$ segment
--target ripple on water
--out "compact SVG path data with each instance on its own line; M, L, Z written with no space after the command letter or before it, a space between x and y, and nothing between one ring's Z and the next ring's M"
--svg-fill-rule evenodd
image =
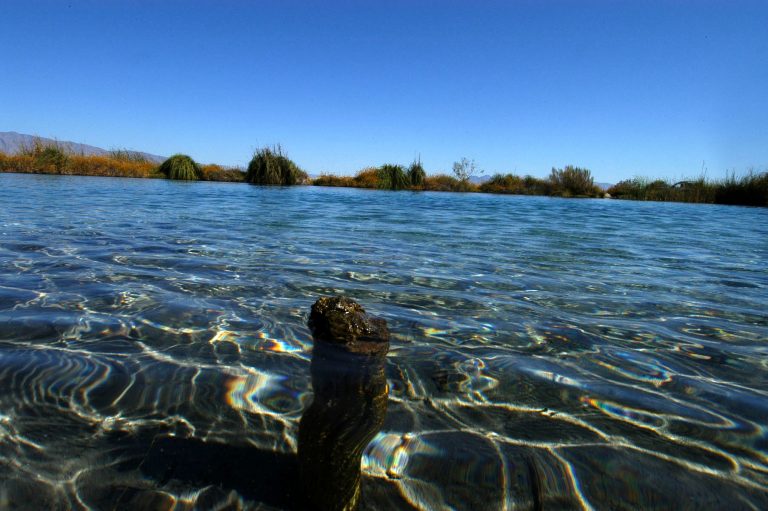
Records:
M763 209L429 193L418 194L305 187L272 190L240 185L0 174L0 509L22 502L35 509L222 507L261 509L259 498L236 484L239 474L174 479L151 452L161 438L291 456L296 452L298 421L312 398L309 373L312 344L306 322L308 308L320 294L347 293L389 322L393 342L387 365L389 409L383 428L363 453L363 508L472 509L630 509L643 508L768 509L767 320L768 230ZM42 213L39 204L57 204L56 212Z

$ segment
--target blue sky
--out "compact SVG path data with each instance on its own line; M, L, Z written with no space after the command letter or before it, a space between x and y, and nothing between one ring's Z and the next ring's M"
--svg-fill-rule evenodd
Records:
M429 172L446 171L461 157L473 158L486 173L507 172L545 176L551 167L572 164L589 167L598 181L612 182L637 175L672 178L698 175L705 166L710 177L768 167L768 2L648 1L314 1L65 1L3 0L0 11L0 131L19 131L110 148L127 147L162 154L185 152L202 162L245 165L256 147L279 142L293 160L311 173L327 171L349 175L366 166L409 162L419 155Z

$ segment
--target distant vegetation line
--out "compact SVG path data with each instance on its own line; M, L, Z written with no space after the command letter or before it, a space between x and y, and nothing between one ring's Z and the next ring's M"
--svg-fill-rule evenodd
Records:
M653 201L662 201L760 206L768 206L768 172L761 172L751 171L746 174L738 177L733 173L721 180L709 180L702 176L695 179L676 182L638 178L622 181L609 188L607 192L614 198Z
M188 156L177 154L158 164L134 151L114 150L104 155L74 154L56 142L36 140L13 154L0 153L0 172L144 178L161 178L192 181L248 182L252 184L281 186L306 185L394 190L463 192L572 197L608 197L624 199L768 206L768 172L751 172L739 178L733 174L723 180L708 180L704 177L675 183L666 181L637 178L620 182L605 192L595 185L590 170L570 165L560 169L553 168L547 178L509 174L497 174L480 184L472 182L478 171L473 160L462 159L454 164L452 174L427 175L420 160L409 165L387 164L363 169L353 176L339 176L325 173L313 180L285 154L280 146L260 148L254 155L247 169L210 164L200 165Z

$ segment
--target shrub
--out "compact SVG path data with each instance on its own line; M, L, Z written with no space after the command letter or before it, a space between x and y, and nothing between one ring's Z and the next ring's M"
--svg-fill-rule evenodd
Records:
M345 187L355 187L354 178L347 176L337 176L323 173L311 183L316 186Z
M524 194L523 178L512 174L501 175L503 174L495 174L487 181L480 185L480 191L488 193Z
M197 163L189 156L181 154L175 154L167 159L159 166L158 171L163 174L168 178L174 180L199 180L202 174L201 170Z
M553 192L553 186L550 180L537 178L527 174L523 179L523 183L526 195L551 195Z
M616 198L639 199L641 198L642 191L642 187L638 179L636 177L635 179L623 180L611 186L607 191L611 197Z
M360 170L353 179L354 184L353 186L364 188L379 188L379 173L378 169L370 167Z
M453 163L453 172L457 179L462 182L469 183L472 177L479 172L474 160L470 160L466 158L463 158L459 161Z
M200 167L201 171L201 179L206 181L229 182L243 182L245 179L245 173L243 169L235 167L225 167L214 164L208 164Z
M441 174L440 175L426 176L423 187L424 190L435 191L468 192L477 191L479 187L468 181L461 181L452 176Z
M407 176L402 166L398 165L385 164L378 169L378 180L379 188L391 190L401 190L407 188L410 184Z
M551 173L549 178L553 188L553 193L565 196L594 196L599 194L599 191L594 184L591 173L588 169L576 167L569 165L562 169L552 168Z
M419 160L412 163L409 167L407 172L407 176L411 187L419 188L423 187L426 174L420 160Z
M69 162L69 155L65 148L56 142L44 142L39 139L35 139L30 146L22 145L19 151L19 155L28 157L32 159L32 164L36 171L47 173L57 173L61 174L66 173L66 169Z
M284 155L279 145L273 148L267 147L260 149L255 153L249 164L245 178L246 181L252 184L263 185L271 185L286 186L299 184L305 182L309 176L292 161Z

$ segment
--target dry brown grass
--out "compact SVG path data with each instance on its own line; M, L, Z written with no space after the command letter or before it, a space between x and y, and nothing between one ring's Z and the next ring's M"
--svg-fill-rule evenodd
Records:
M343 187L364 188L370 188L372 189L379 188L380 182L378 168L366 168L361 170L354 176L338 176L325 173L312 181L312 185L319 186Z
M230 182L245 182L245 173L242 169L222 166L214 164L201 165L202 178L201 179L205 181Z
M99 176L144 178L156 176L156 165L150 162L139 162L100 156L71 156L65 171L61 174Z
M0 172L36 173L43 174L76 175L118 177L133 177L138 178L157 177L155 163L130 161L103 156L67 155L64 163L47 162L28 154L18 154L10 155L0 152Z
M462 181L452 176L441 174L439 175L427 176L424 181L423 189L429 191L463 192L474 192L478 191L478 186L468 181Z

